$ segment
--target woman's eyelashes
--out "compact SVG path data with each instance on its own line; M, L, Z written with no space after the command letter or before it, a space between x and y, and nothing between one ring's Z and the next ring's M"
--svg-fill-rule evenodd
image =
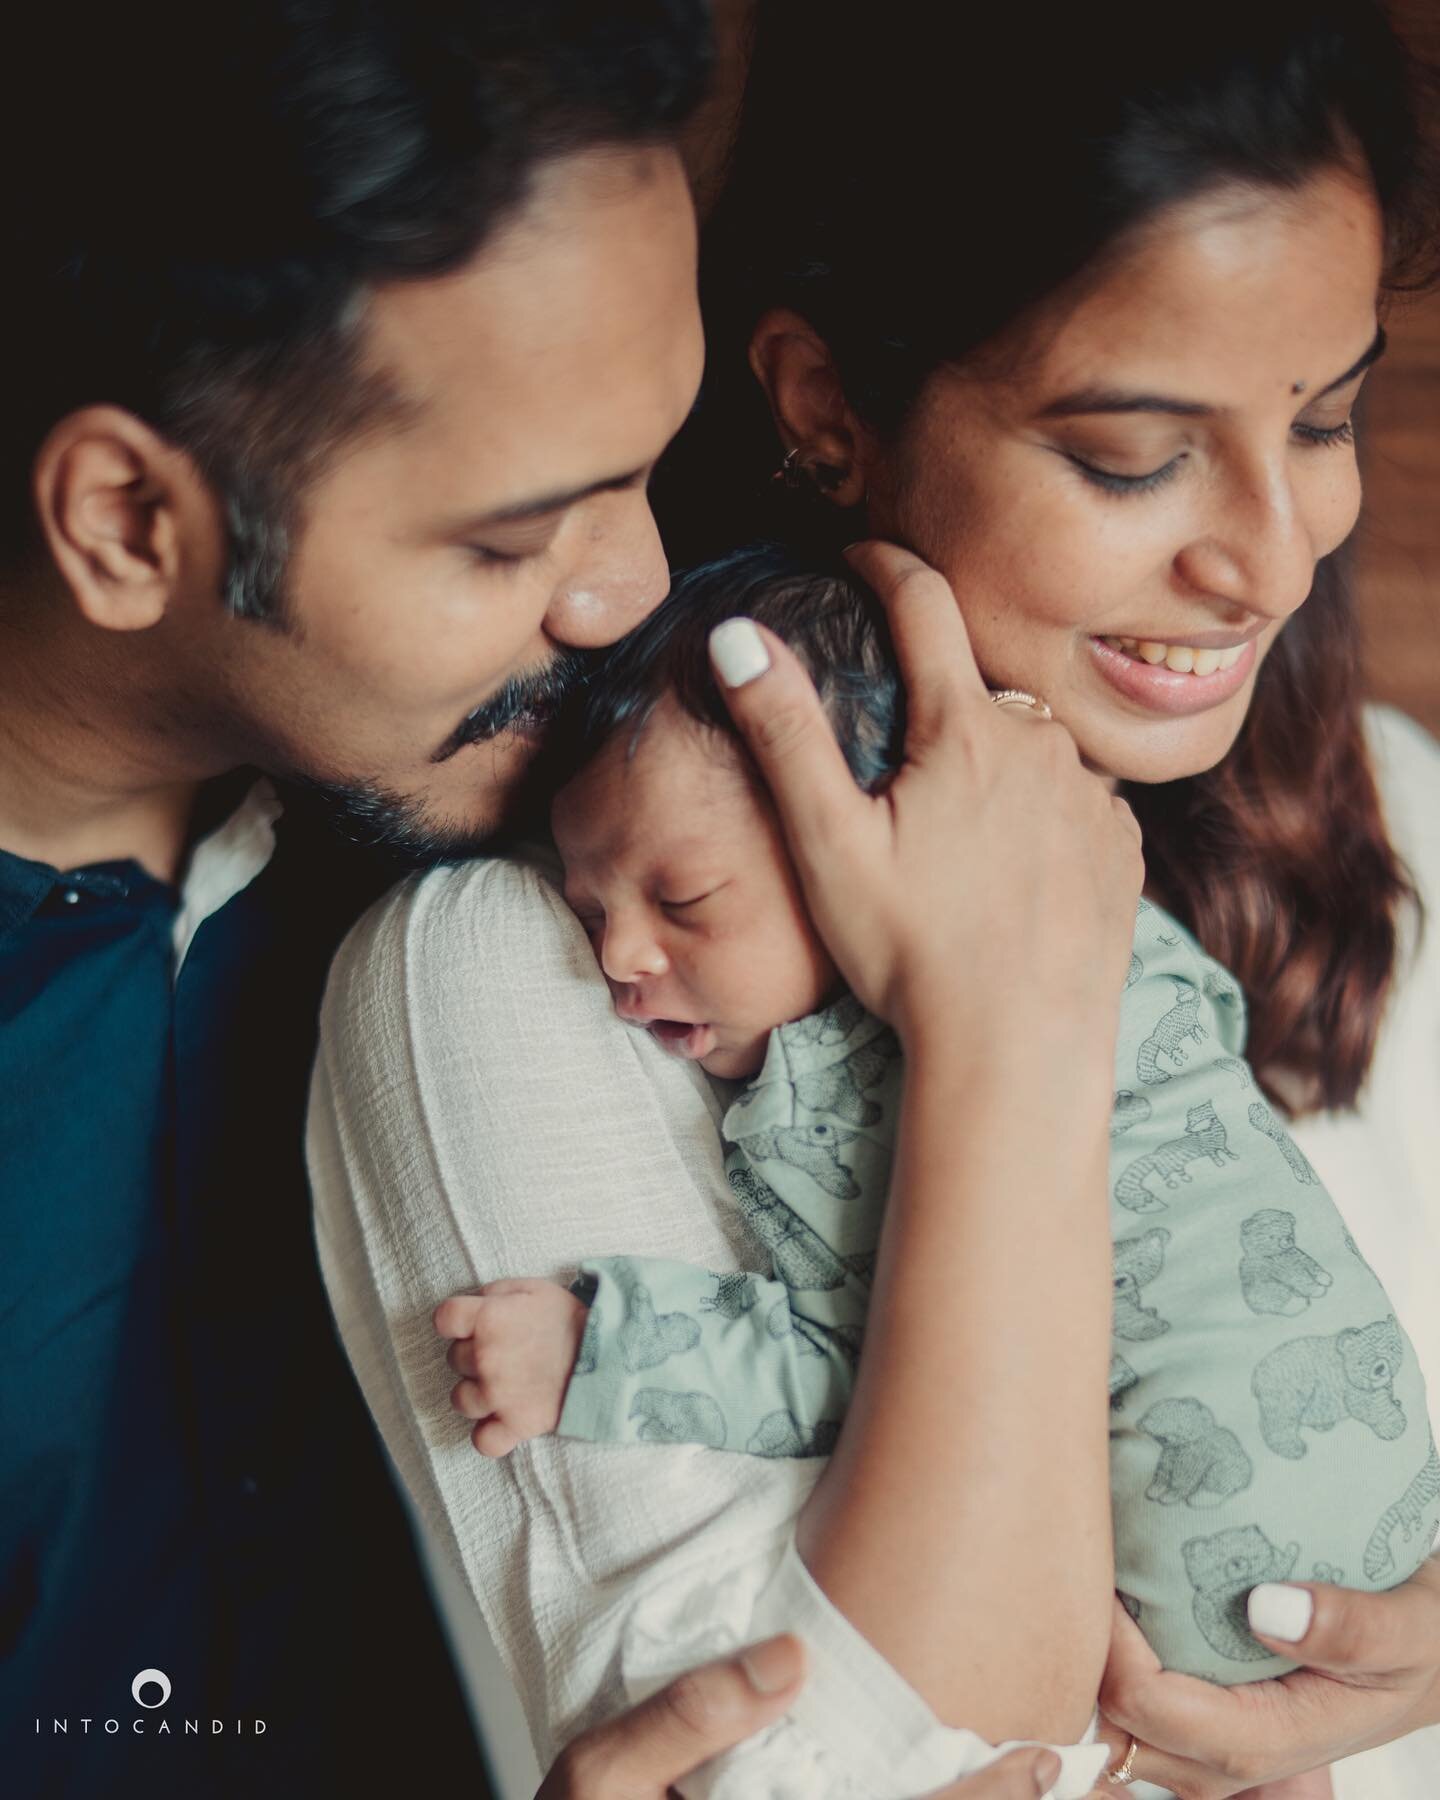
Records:
M1188 453L1182 452L1158 468L1140 475L1124 475L1106 469L1072 452L1062 452L1086 481L1106 493L1122 495L1148 493L1162 486L1177 475Z
M1106 493L1117 495L1136 495L1152 492L1175 478L1188 458L1189 452L1183 451L1155 469L1136 475L1128 475L1107 469L1074 451L1064 450L1060 452L1088 483ZM1323 426L1297 421L1291 427L1292 435L1301 447L1338 447L1353 444L1355 435L1353 416L1333 426Z
M1305 443L1322 446L1339 446L1353 443L1355 436L1353 416L1332 427L1323 427L1297 422L1293 429L1296 435Z

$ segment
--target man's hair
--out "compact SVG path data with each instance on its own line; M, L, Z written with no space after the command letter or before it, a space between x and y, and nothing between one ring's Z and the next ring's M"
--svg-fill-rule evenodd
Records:
M557 719L546 776L556 786L578 771L620 733L628 733L627 755L633 753L656 706L668 694L695 722L742 742L710 667L707 644L712 628L737 615L754 619L783 639L810 675L853 777L867 793L884 787L898 770L903 756L905 696L883 610L871 592L843 567L801 560L780 546L757 543L678 576L664 604L599 659L568 709Z
M338 444L372 424L397 397L359 369L360 326L368 287L384 280L433 277L464 264L524 200L531 175L542 161L596 145L666 142L700 98L710 58L707 0L250 0L223 26L210 8L164 0L134 13L107 0L83 0L28 21L6 81L8 304L18 310L7 393L0 561L9 566L33 549L35 523L27 489L35 452L53 423L84 404L111 402L135 413L189 453L224 505L231 541L225 599L236 614L273 617L298 497Z

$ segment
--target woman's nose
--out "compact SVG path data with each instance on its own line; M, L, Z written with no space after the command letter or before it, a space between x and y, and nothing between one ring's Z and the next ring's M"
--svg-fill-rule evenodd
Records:
M654 978L667 973L669 966L668 959L653 930L647 929L643 919L626 916L618 919L607 919L601 940L600 961L604 973L614 982L633 984L644 978Z
M1282 620L1300 607L1311 592L1320 551L1289 474L1284 468L1251 471L1220 496L1211 530L1188 543L1175 558L1175 567L1190 588L1269 618Z

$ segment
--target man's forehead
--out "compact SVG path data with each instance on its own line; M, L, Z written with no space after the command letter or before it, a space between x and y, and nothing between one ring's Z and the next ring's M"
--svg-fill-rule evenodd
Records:
M610 394L622 376L634 377L636 361L661 362L670 346L696 330L695 223L678 157L666 149L590 151L554 161L534 173L531 189L511 218L460 268L442 275L382 284L371 294L364 325L364 359L409 401L425 411L444 410L466 393L483 390L494 408L533 406L564 386L580 401L591 384Z

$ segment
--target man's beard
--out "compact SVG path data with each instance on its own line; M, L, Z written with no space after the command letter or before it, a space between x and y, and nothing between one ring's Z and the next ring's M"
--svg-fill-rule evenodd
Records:
M479 855L512 819L505 800L523 795L527 809L534 809L534 791L522 770L513 783L514 797L501 792L496 817L481 824L449 824L427 818L423 801L412 799L369 779L331 782L304 775L295 777L303 802L321 815L330 829L352 842L379 851L403 868L420 868ZM598 659L592 654L574 651L563 653L537 674L516 676L468 715L431 757L432 765L445 762L471 744L493 740L514 729L532 737L546 730L563 705L574 697Z

